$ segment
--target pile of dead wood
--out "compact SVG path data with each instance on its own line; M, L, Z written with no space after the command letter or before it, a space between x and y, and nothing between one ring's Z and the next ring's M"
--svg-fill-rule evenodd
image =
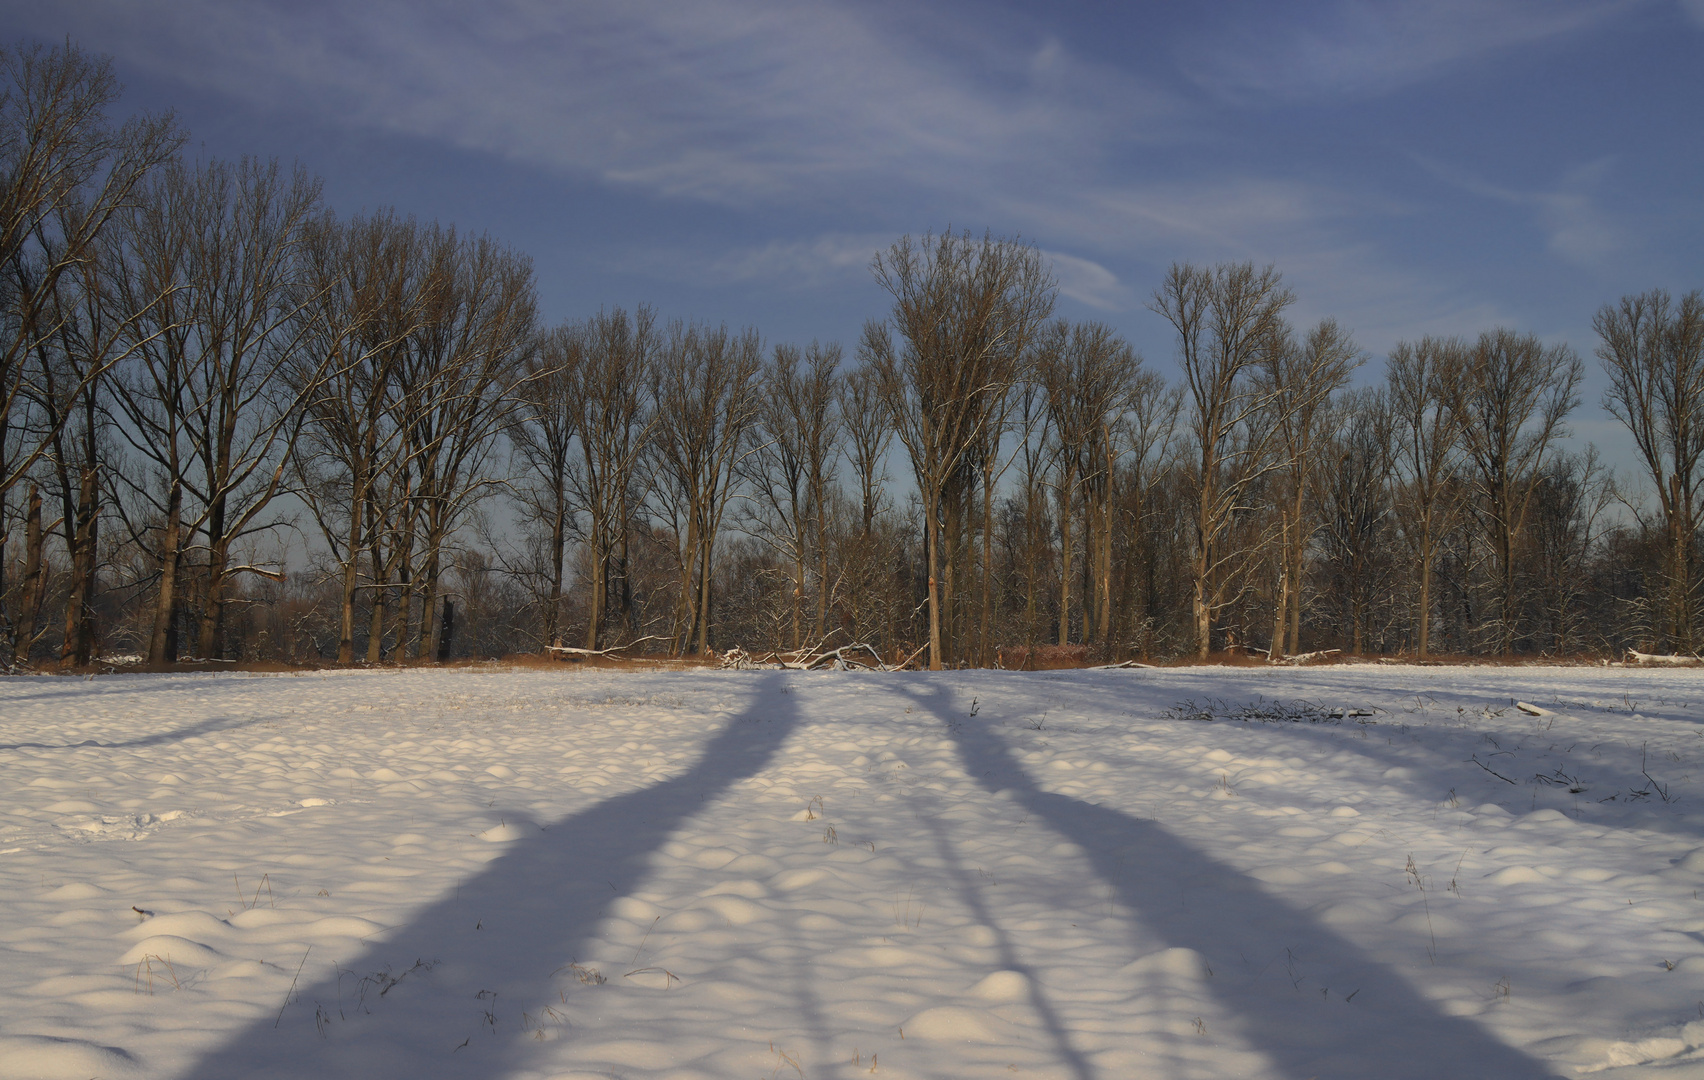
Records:
M866 670L889 671L902 670L914 664L926 646L891 664L885 661L874 647L866 643L856 643L825 650L820 644L810 648L788 651L772 651L759 654L749 652L737 646L722 653L721 666L726 669L742 670L757 669L784 670Z
M1704 658L1689 654L1650 654L1628 649L1626 663L1630 665L1647 666L1697 666L1704 663Z

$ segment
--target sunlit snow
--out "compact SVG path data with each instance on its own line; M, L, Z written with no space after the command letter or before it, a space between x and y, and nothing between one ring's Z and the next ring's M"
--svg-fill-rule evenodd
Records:
M899 1077L1381 1077L1704 1076L1704 673L1603 668L1363 667L921 674L756 672L638 673L499 669L0 680L0 1077L624 1078Z

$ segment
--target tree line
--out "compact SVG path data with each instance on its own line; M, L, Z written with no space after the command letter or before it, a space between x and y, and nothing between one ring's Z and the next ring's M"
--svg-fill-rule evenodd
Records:
M1172 328L1178 377L1168 382L1106 324L1055 318L1056 283L1038 249L1018 239L950 232L902 237L871 263L891 305L853 343L766 344L758 330L663 318L645 304L543 326L529 258L501 241L386 210L341 218L323 206L317 178L275 162L192 159L171 116L111 117L120 95L108 61L69 46L0 52L0 647L11 664L81 664L123 652L160 664L182 659L375 662L571 648L687 655L733 646L791 651L857 642L937 667L1031 663L1043 645L1102 660L1256 650L1273 657L1326 649L1385 654L1572 655L1631 647L1692 653L1700 646L1699 465L1704 449L1704 297L1651 291L1604 306L1594 321L1608 412L1632 433L1644 497L1566 441L1585 368L1574 350L1509 328L1397 343L1377 379L1350 332L1331 318L1303 328L1286 319L1295 298L1275 267L1173 264L1147 306Z

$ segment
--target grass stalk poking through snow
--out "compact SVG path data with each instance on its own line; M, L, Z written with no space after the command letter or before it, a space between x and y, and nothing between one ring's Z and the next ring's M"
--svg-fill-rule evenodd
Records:
M1436 965L1436 942L1429 911L1429 902L1426 895L1426 890L1421 873L1414 860L1412 853L1407 858L1406 872L1414 883L1421 894L1430 940L1428 955L1432 964Z
M274 1027L277 1028L280 1022L284 1011L290 1002L295 990L299 976L312 947L311 943L304 952L303 958L299 963L298 968L276 1018Z
M1465 860L1465 857L1468 852L1464 850L1455 869L1452 873L1452 878L1447 890L1453 892L1459 899L1462 895L1458 879L1461 866Z
M257 885L252 899L245 895L237 875L233 873L233 878L240 904L245 911L257 907L261 888L265 887L269 901L269 906L276 907L269 880L269 873L264 873Z
M909 890L902 904L897 897L893 903L893 908L896 925L907 928L920 928L926 906L926 902L914 896L914 890Z
M769 1045L770 1051L777 1056L777 1063L771 1075L771 1080L779 1077L783 1068L791 1066L802 1079L804 1074L798 1060L775 1046L772 1040Z
M135 993L153 995L154 961L159 961L176 990L183 988L168 957L155 954L147 954L138 962L135 979L136 983ZM147 980L144 988L144 976Z

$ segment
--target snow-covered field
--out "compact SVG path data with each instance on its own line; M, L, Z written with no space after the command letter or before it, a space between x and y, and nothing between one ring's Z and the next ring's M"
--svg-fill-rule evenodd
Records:
M1519 1078L1553 1076L1704 1076L1704 672L1363 666L1319 669L917 674L482 670L0 680L0 1077L628 1078L1027 1077Z

